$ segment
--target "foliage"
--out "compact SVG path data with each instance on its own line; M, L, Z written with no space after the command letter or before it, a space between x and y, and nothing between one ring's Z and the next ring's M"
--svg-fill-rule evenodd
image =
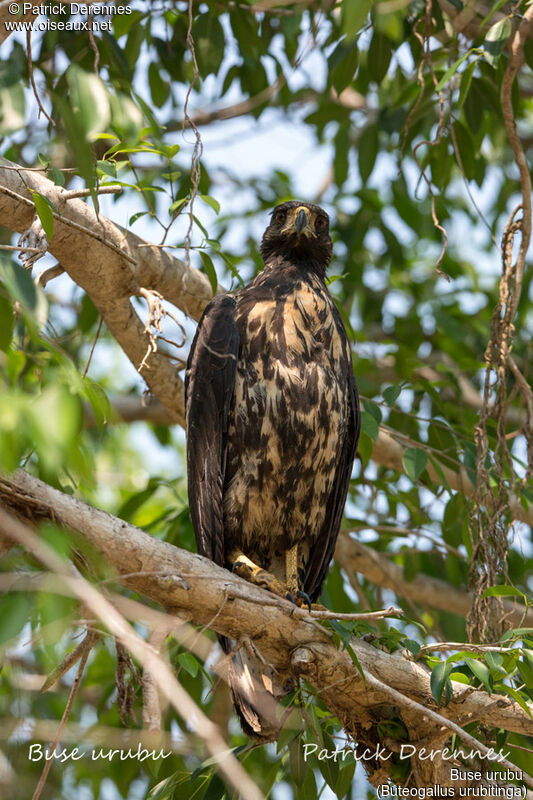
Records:
M237 288L261 267L257 240L273 204L299 194L301 184L330 212L336 254L330 284L353 342L354 367L362 397L363 427L344 525L402 569L406 582L424 575L466 592L476 547L473 499L449 486L448 470L479 479L475 433L482 402L486 348L502 270L498 241L521 192L498 97L508 62L508 43L517 19L504 3L488 3L475 31L459 37L443 8L463 3L401 3L261 3L262 12L245 3L192 4L190 37L187 4L137 1L128 13L112 15L110 30L89 35L53 29L32 38L32 69L40 99L54 124L37 115L24 39L14 35L3 45L7 56L0 67L1 154L22 166L39 167L59 186L90 189L89 203L153 241L171 245L207 275L212 286ZM46 481L102 507L176 545L195 548L186 501L182 435L159 424L116 425L110 409L117 397L144 391L104 325L86 373L100 318L89 296L62 277L43 291L7 252L0 259L0 471L9 472L21 465ZM447 610L443 602L421 606L398 594L394 599L406 612L408 619L391 624L335 623L339 646L347 645L347 633L370 636L378 647L407 650L431 667L433 698L444 707L453 680L513 697L521 706L533 698L533 631L502 629L491 650L469 649L464 618ZM340 722L305 688L295 694L292 721L276 747L255 748L244 738L212 673L175 641L169 652L181 683L209 716L228 728L229 744L266 795L283 782L286 797L315 798L325 784L337 798L356 797L353 761L303 760L305 743L332 750L344 743ZM6 654L0 691L1 715L59 721L66 703L71 673L50 693L28 691L73 648L82 610L69 600L46 592L13 592L5 595L0 612L0 637ZM164 710L165 728L183 732L184 752L163 761L81 761L53 766L42 797L83 797L218 798L227 790L212 765L171 709ZM512 375L505 415L487 420L489 480L518 496L525 515L533 513L530 473L532 419ZM246 140L260 125L276 153L290 148L290 125L296 125L330 161L330 171L320 191L313 175L261 165L244 175L239 162L215 167L208 124ZM70 721L119 728L114 643L104 635L93 650ZM514 520L507 505L504 525L513 542L493 596L511 594L528 609L528 581L533 565L530 525ZM322 598L327 607L346 612L383 607L393 596L360 575L356 592L337 564L331 571ZM533 327L531 271L526 269L514 324L513 359L527 377ZM513 88L513 109L521 136L531 145L533 43L525 45L525 63ZM4 748L18 781L9 787L13 798L29 797L44 763L28 761L26 733ZM510 750L512 763L527 768L526 739L473 726L473 732ZM383 430L404 447L401 470L373 460L373 447ZM36 571L34 561L16 549L1 561L4 573ZM501 475L491 471L501 425L511 449ZM47 237L53 236L54 209L37 193L34 204ZM450 654L423 648L435 640L466 644ZM140 725L141 691L133 685L133 725ZM393 719L385 734L401 741L403 732ZM98 192L105 185L122 188L110 201ZM234 113L246 119L246 127L222 120ZM92 560L95 577L105 576L105 563ZM198 182L191 171L191 158L201 157ZM197 134L203 141L203 154L191 148Z

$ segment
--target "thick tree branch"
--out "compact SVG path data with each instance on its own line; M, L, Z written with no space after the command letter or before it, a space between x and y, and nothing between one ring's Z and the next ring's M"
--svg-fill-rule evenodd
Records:
M394 439L392 435L393 431L387 430L385 426L380 426L378 439L373 443L372 458L378 464L400 472L404 472L403 455L407 448ZM453 491L457 491L463 493L468 498L474 497L475 489L465 468L461 466L459 471L455 471L436 459L434 459L439 469L429 460L426 469L430 479L438 485L449 487ZM519 520L533 527L533 509L524 509L518 497L509 491L509 508L514 519ZM408 446L413 446L414 442L409 441Z
M45 196L60 213L54 213L54 233L48 248L72 279L87 292L102 315L109 329L133 364L138 370L151 344L144 326L131 305L130 296L139 294L141 288L157 289L166 299L197 320L211 295L209 281L204 275L160 249L149 245L138 237L96 214L89 205L78 199L65 199L63 190L38 172L24 171L2 158L0 162L0 224L12 231L22 233L30 227L35 213L30 190L36 191ZM152 392L168 407L174 421L183 423L183 384L169 360L158 352L151 352L142 373Z
M471 607L472 597L470 592L456 588L444 581L424 574L419 574L409 581L405 579L402 567L392 561L383 554L349 536L346 532L339 536L335 553L335 558L348 575L353 572L360 573L373 584L394 591L397 597L407 599L424 607L442 609L466 617ZM523 606L506 600L503 604L507 620L516 628L523 625L533 627L533 609L526 610Z
M140 530L104 512L96 510L20 471L2 484L12 489L12 506L16 511L13 489L19 494L19 510L31 505L34 518L53 514L56 521L79 532L115 566L118 575L124 574L123 583L171 609L181 609L196 624L209 626L217 632L238 640L244 635L252 639L263 656L280 672L290 671L304 676L357 740L374 747L381 741L376 728L383 714L390 715L390 694L379 687L380 681L406 697L438 714L441 722L426 720L422 743L414 721L405 718L411 740L426 747L428 737L442 737L448 720L460 725L482 719L484 724L533 736L533 721L520 706L507 697L492 695L454 682L452 699L446 708L438 708L431 695L428 669L396 653L390 655L356 638L350 643L363 671L374 679L364 682L348 651L336 649L329 632L302 610L247 583L208 560L151 537ZM432 781L445 785L447 764L436 759L432 766ZM385 765L369 762L370 780L383 780Z

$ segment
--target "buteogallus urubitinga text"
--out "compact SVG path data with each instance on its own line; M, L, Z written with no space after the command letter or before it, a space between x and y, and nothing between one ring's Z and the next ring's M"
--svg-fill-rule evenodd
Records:
M299 602L317 600L332 558L344 508L359 433L360 415L349 345L342 321L324 281L332 253L328 215L317 205L292 201L276 206L260 245L265 267L237 296L218 295L209 303L200 322L189 356L186 382L187 404L187 455L190 510L199 553L265 587ZM284 693L267 667L247 651L233 657L229 678L235 705L245 733L264 742L276 738L279 728L274 697ZM227 640L222 641L227 652L230 646Z

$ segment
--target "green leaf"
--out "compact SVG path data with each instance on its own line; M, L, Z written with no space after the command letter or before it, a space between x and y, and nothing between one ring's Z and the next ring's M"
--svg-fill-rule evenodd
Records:
M474 61L468 65L462 74L461 78L460 91L458 103L459 107L461 108L469 91L476 65L477 61Z
M359 673L364 683L366 683L366 677L363 670L362 666L355 652L350 644L345 644L345 648Z
M38 290L31 277L30 273L21 267L17 267L9 261L0 261L0 275L6 288L12 299L18 301L27 309L34 313L37 309L37 298Z
M372 415L378 424L379 425L382 420L382 414L381 410L377 404L370 400L366 399L364 401L364 407L365 411Z
M527 660L522 660L518 662L518 670L522 681L529 690L533 690L533 667L529 664Z
M65 178L63 173L55 166L51 165L48 169L51 178L57 186L64 186L65 182Z
M398 398L401 392L401 386L393 385L386 388L382 393L384 401L389 405L393 405Z
M137 212L130 217L128 223L129 226L132 226L136 220L137 221L140 218L144 216L150 212L144 211L139 211L141 212Z
M490 671L485 664L477 660L467 657L465 657L464 661L471 670L474 675L482 682L489 695L492 693L492 685L493 683Z
M409 639L402 640L402 645L408 650L416 657L419 653L421 649L421 645L417 641Z
M71 64L67 70L66 76L70 91L70 106L77 124L86 141L92 141L97 134L105 131L111 119L110 99L108 91L103 81L93 73L87 72L75 64Z
M92 300L87 294L84 294L81 300L80 311L78 317L78 326L79 330L86 334L93 328L99 317L99 313Z
M413 481L417 481L425 469L428 461L427 453L423 450L415 447L411 447L404 452L402 458L402 462L406 473Z
M444 692L444 706L448 703L453 693L451 687L449 680L449 675L454 665L443 661L436 664L431 673L430 682L430 686L433 697L440 707Z
M304 752L299 740L296 739L288 743L289 757L289 761L291 772L291 776L298 786L303 782L308 768L304 759Z
M339 188L344 184L348 177L349 169L349 153L351 142L351 129L348 123L341 122L334 140L335 156L333 167L334 171L334 179L336 184Z
M365 128L358 141L358 164L360 176L363 183L367 182L373 170L377 156L379 143L378 136L378 130L377 125L373 124Z
M48 240L50 241L53 235L54 229L54 219L51 205L47 199L43 195L36 191L30 189L36 211L38 215Z
M12 305L7 298L0 296L0 350L6 352L12 340L15 322L15 319Z
M199 664L195 656L187 652L183 652L179 654L177 659L179 663L191 677L195 678L198 673L199 668Z
M221 65L225 51L225 40L224 31L218 17L215 13L209 12L201 14L197 17L193 26L193 37L195 44L196 56L200 74L203 78L212 73L217 73Z
M28 621L34 604L34 595L30 592L12 592L2 596L0 603L0 644L10 640L17 636Z
M485 58L491 66L495 66L508 38L511 34L512 30L512 25L509 17L506 17L495 23L489 30L487 34L483 45Z
M201 250L200 254L203 264L203 268L207 275L210 282L213 295L215 295L217 290L218 282L216 271L213 262L211 258L205 251Z
M434 456L429 455L429 461L437 473L443 486L444 486L447 491L451 493L451 487L450 487L445 474L440 464L432 457Z
M435 93L441 91L455 73L459 67L465 60L469 58L472 53L476 52L474 48L468 51L451 65L446 71L435 87Z
M112 161L106 160L97 160L97 168L99 172L112 178L117 178L117 168L116 164Z
M341 767L335 788L335 792L337 796L338 800L342 800L352 788L356 763L355 759L349 758L349 760Z
M533 718L533 714L525 696L513 688L512 688L506 684L495 684L493 688L497 692L502 694L506 694L512 697L531 718Z
M357 69L358 59L358 52L356 44L353 41L348 44L340 43L328 60L329 70L332 85L339 95L353 80Z
M372 439L363 430L359 439L358 448L358 454L361 460L363 467L367 465L371 459L372 453Z
M189 196L179 198L172 203L169 208L169 215L178 215L189 202Z
M378 424L375 419L371 414L366 411L362 411L361 416L361 430L369 436L373 441L377 440L379 433L379 428Z
M214 198L208 195L199 194L198 197L204 202L212 208L218 216L220 210L220 203Z
M83 386L82 395L87 399L91 406L97 425L101 426L108 422L111 414L111 404L102 386L87 376L83 380Z
M342 31L346 36L348 40L354 39L360 29L366 22L372 6L376 0L348 0L348 2L343 2L341 8L341 27Z
M527 599L527 595L523 592L515 587L510 585L497 585L489 588L483 592L482 597L490 597L513 596L520 596Z
M533 634L533 628L529 627L525 627L523 628L517 628L506 631L500 638L500 641L503 642L513 638L521 638L526 635L530 635Z
M112 126L127 143L135 143L139 140L144 123L143 113L131 98L121 93L109 95L109 100L112 113Z
M154 103L158 108L162 107L168 98L170 93L170 87L167 81L164 81L161 76L158 66L155 62L151 62L148 71L148 78L152 99Z
M376 83L380 84L387 73L388 68L390 64L393 50L393 45L390 39L381 33L375 30L368 51L368 67L370 76Z

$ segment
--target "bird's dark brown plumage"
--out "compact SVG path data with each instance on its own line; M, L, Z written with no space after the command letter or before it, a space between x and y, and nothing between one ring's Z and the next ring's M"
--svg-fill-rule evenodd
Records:
M298 588L315 601L319 595L332 557L342 517L359 433L359 407L347 337L339 314L324 281L332 250L327 214L316 205L292 201L276 207L260 246L266 268L236 297L218 296L210 302L201 320L190 353L187 372L187 455L190 510L200 553L230 568L229 554L237 550L286 584L285 555L297 545ZM234 667L232 693L246 733L264 740L276 737L276 723L268 718L268 699L260 679L250 677L253 665L238 657Z

